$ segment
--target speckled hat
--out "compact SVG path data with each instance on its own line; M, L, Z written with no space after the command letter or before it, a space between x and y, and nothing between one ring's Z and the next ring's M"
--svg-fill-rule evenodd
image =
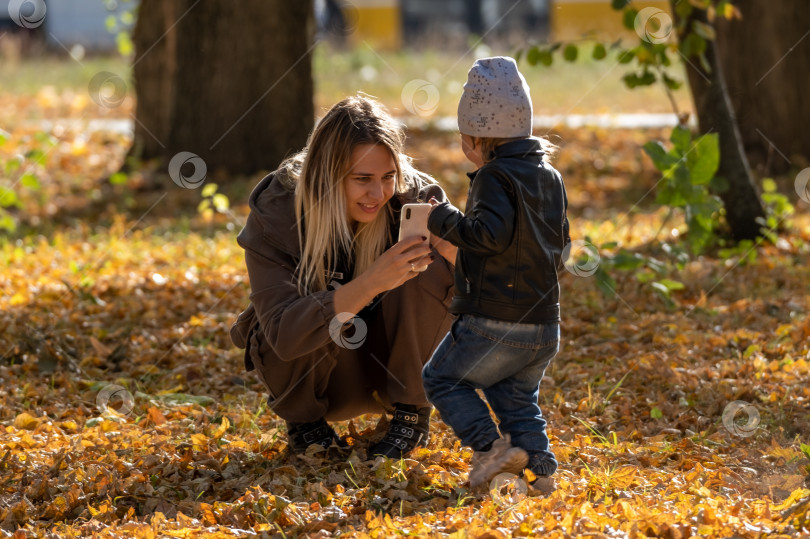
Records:
M458 107L458 122L460 133L476 137L499 138L527 137L532 135L532 107L528 85L517 67L515 60L509 57L492 57L477 60L470 69Z

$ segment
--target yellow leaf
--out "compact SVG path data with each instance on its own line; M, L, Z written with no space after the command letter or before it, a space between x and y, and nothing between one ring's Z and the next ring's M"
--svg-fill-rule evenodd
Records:
M32 416L26 412L23 412L16 417L14 422L14 426L19 429L32 430L36 428L39 424L40 420Z
M219 439L227 431L230 426L230 423L227 417L223 416L222 421L218 428L212 433L211 437L215 439Z
M627 465L619 468L610 475L610 479L611 483L614 488L625 489L629 487L633 483L637 470L635 466Z
M201 451L207 447L208 439L205 435L200 433L195 433L197 434L192 434L191 439L193 446L194 451Z
M770 506L771 511L781 511L791 506L799 500L810 496L810 490L803 488L798 488L792 492L790 496L780 504Z

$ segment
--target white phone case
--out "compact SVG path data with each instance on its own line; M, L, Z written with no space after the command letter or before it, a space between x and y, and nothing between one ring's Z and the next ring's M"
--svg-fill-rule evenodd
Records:
M427 203L410 203L403 205L400 215L400 224L398 241L415 236L426 237L423 243L427 244L430 233L427 226L428 216L431 209L431 205ZM427 265L420 267L414 269L417 271L422 271L426 270L428 266Z

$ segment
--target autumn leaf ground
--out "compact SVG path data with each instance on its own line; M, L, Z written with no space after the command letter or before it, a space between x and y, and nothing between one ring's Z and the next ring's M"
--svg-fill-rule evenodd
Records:
M32 129L19 125L0 152L1 161L45 144L43 162L34 168L43 188L26 196L18 234L3 241L0 313L0 534L11 537L76 537L431 536L751 537L806 534L810 530L808 460L800 445L810 443L810 324L808 299L810 231L809 207L794 196L792 176L775 180L797 208L776 242L691 256L679 270L672 260L683 245L683 223L655 208L648 193L659 177L641 155L640 146L650 138L665 138L664 131L554 131L561 149L555 161L565 177L571 201L572 236L607 242L660 261L666 276L685 285L667 301L632 273L615 272L617 297L605 298L592 278L563 274L563 346L543 382L540 398L560 466L557 491L549 496L469 492L466 485L470 454L434 413L429 445L401 461L367 461L366 448L381 432L374 415L335 425L352 443L346 451L295 457L287 451L283 423L266 408L261 383L243 371L241 352L230 344L227 328L245 303L249 289L241 253L233 238L247 215L245 186L225 188L233 204L229 213L203 216L195 212L201 194L174 188L138 195L136 173L125 184L101 189L96 180L117 170L127 145L125 137L66 129L44 143ZM419 166L439 177L455 200L462 203L465 189L458 177L466 168L455 136L413 131L409 144ZM30 96L58 107L59 115L84 116L87 106L56 90ZM731 418L728 405L736 400L746 404ZM22 110L33 105L21 98L12 104Z

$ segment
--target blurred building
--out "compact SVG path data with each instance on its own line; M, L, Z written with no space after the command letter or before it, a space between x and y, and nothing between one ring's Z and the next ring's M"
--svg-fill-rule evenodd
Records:
M330 39L338 39L352 45L367 43L372 46L388 49L398 49L403 46L436 45L453 39L466 44L470 36L484 36L488 38L523 37L544 38L547 33L548 24L549 0L315 0L316 15L322 35Z
M0 0L0 32L29 34L43 40L54 49L64 47L68 49L79 46L88 51L107 52L116 50L117 44L116 27L122 27L121 15L137 7L137 0L28 0L24 2L13 2L9 0ZM24 19L29 19L41 5L45 6L44 18L26 23ZM9 12L9 6L13 7L19 6L20 13L16 14L26 29L13 19L15 14Z
M611 8L611 0L551 0L550 18L551 26L551 39L555 41L570 41L589 37L607 40L614 40L620 37L631 35L632 32L623 26L621 13ZM669 14L669 0L634 0L633 7L641 12L645 8L651 7L660 12Z
M630 33L622 24L621 14L611 8L611 0L311 0L314 4L319 37L355 46L367 43L376 48L396 50L404 46L466 46L472 36L518 44L551 40L575 40L590 36L611 40ZM118 30L128 25L121 20L123 14L136 8L139 0L0 0L0 33L11 32L34 34L54 48L80 46L89 51L115 51ZM46 5L47 13L41 23L28 30L21 28L9 14L9 5L20 6L24 15L30 15L37 5ZM635 0L633 6L640 10L649 6L668 13L668 0Z

